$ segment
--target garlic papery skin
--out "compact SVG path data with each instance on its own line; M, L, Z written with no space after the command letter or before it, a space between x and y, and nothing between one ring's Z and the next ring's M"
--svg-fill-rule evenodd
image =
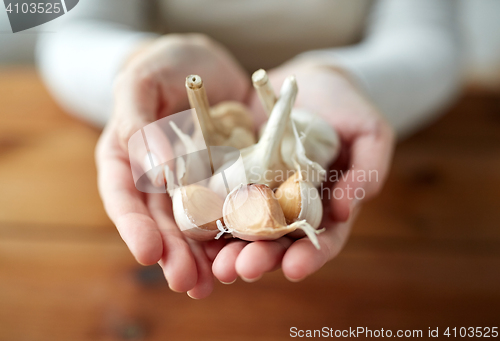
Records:
M300 108L295 108L291 114L292 120L296 127L298 133L301 138L305 151L305 155L311 160L318 163L322 168L327 169L330 164L337 158L340 150L340 140L336 132L331 125L320 117L310 112ZM293 138L291 133L288 129L282 145L282 157L287 164L291 164L291 150L294 145L286 140Z
M180 187L173 190L172 200L174 219L181 231L189 238L200 241L206 241L214 239L219 232L216 221L222 219L222 214L223 200L216 194L209 189L203 186L194 184Z
M291 153L290 161L285 162L291 167L293 163L293 167L300 170L301 178L302 180L302 175L305 174L305 179L313 184L314 188L318 186L326 179L326 171L320 164L309 159L307 155L303 143L305 136L299 137L299 135L294 122L292 121L290 125L293 132L295 148Z
M273 191L267 186L262 184L252 184L246 185L242 184L229 193L224 202L223 211L223 215L227 230L235 237L249 241L264 240L273 240L298 229L303 230L317 249L320 249L317 234L321 232L316 230L305 221L303 220L287 225L285 217L278 201L274 195Z
M290 224L302 220L307 221L314 229L318 228L322 220L323 214L323 207L319 192L313 184L303 179L302 172L297 171L293 176L289 178L276 190L275 195L283 211L287 223ZM295 236L300 236L300 231L294 232Z
M281 145L284 134L290 118L290 114L295 101L296 95L298 90L296 81L294 75L286 78L281 89L281 94L280 98L275 105L265 129L258 143L241 151L248 183L256 183L265 184L272 188L276 188L279 184L285 180L284 176L291 169L283 160L281 154Z

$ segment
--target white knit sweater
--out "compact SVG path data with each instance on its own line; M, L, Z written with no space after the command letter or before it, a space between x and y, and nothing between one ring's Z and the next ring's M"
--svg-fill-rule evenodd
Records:
M302 58L313 58L325 63L339 66L348 71L386 116L400 134L411 132L431 120L457 91L461 75L461 55L454 0L254 0L229 1L225 0L85 0L69 13L51 24L53 33L42 34L37 49L37 61L43 77L54 96L66 110L99 125L105 124L111 113L113 79L126 57L140 42L154 34L163 34L171 32L204 32L224 44L250 72L261 67L270 68L298 55Z

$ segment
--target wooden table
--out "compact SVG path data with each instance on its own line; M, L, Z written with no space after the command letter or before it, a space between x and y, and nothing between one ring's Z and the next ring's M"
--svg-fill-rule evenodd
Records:
M500 97L486 94L467 95L434 126L398 145L390 178L381 196L364 207L347 246L340 256L304 282L293 284L286 281L279 272L269 274L253 285L238 281L229 287L218 283L212 296L199 302L169 291L155 268L147 270L137 265L103 211L97 192L93 151L99 132L64 114L49 96L32 69L3 69L0 76L0 340L253 340L288 340L291 326L303 329L365 327L374 329L422 329L426 336L428 328L464 327L499 326L500 288Z

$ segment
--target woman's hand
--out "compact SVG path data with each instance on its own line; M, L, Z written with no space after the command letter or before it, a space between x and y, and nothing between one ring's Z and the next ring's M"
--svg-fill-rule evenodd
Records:
M309 110L319 115L332 125L341 138L342 148L339 159L327 174L329 177L337 175L340 180L324 191L320 191L323 196L324 208L324 218L320 227L326 227L326 231L318 236L321 247L318 251L306 237L295 241L286 236L275 241L261 241L249 243L244 241L234 241L227 244L218 254L213 263L213 272L221 282L232 282L239 276L250 281L258 279L266 272L282 267L285 276L292 281L298 281L313 273L338 254L346 241L357 209L361 203L379 193L387 175L394 145L394 134L390 126L343 72L329 67L322 67L306 62L293 62L271 71L269 77L275 89L279 89L283 81L288 75L295 74L299 88L296 106ZM263 110L256 95L250 98L250 106L258 118L264 118Z
M98 168L98 187L107 213L116 226L121 236L139 263L147 265L159 262L171 289L178 292L187 292L192 297L201 298L209 295L213 288L212 262L215 252L221 248L225 241L197 243L184 237L173 220L170 200L166 194L141 194L135 187L132 176L127 148L130 136L148 124L169 115L189 108L184 84L186 75L197 74L203 78L212 105L223 100L244 101L249 89L249 78L228 52L218 44L201 35L169 35L147 43L135 52L116 79L113 117L103 132L96 150L96 160ZM168 160L170 155L159 155L169 152L161 149L163 136L158 134L156 143L149 143L150 150L160 159Z

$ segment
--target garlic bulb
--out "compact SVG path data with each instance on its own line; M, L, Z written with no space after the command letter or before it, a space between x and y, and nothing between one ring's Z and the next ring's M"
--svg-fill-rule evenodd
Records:
M300 136L305 136L302 141L307 157L313 161L317 162L322 167L326 169L337 157L340 149L340 141L337 134L330 124L318 116L303 109L298 108L294 108L291 114L291 118L297 129ZM269 81L266 71L262 69L258 69L252 76L253 83L266 114L270 114L277 100L273 89ZM290 127L288 127L282 142L282 146L281 151L283 160L289 167L293 168L293 150L295 147L295 138Z
M195 109L197 117L201 127L201 133L199 130L195 131L195 139L204 138L207 146L231 146L240 149L250 146L256 142L253 130L253 123L250 112L242 105L236 102L223 102L219 104L211 109L201 77L197 75L191 75L186 78L185 84L191 108Z
M223 215L226 226L225 232L231 233L235 237L249 241L264 240L272 240L299 229L303 230L317 249L321 248L316 235L322 232L314 229L311 225L304 220L298 221L288 225L280 205L273 192L268 186L261 184L256 184L244 185L242 184L236 188L226 197L223 207Z

